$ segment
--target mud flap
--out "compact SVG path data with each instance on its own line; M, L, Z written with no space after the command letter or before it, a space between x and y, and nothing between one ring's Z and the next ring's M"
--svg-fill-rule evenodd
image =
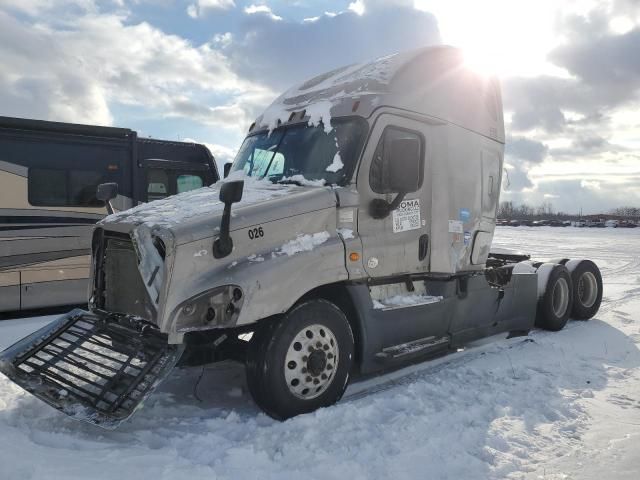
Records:
M76 309L14 344L0 354L0 371L15 383L53 407L76 419L86 421L111 430L128 418L141 406L143 402L172 370L184 350L179 346L168 344L167 337L143 322L126 318L106 318L81 310Z

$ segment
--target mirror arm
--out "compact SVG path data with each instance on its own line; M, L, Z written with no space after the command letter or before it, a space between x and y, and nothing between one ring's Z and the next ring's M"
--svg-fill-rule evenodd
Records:
M107 200L105 203L106 208L109 215L112 215L114 212L113 206L112 205L111 200Z
M389 206L389 210L390 212L396 209L397 209L400 204L404 199L406 192L399 192Z
M232 203L225 203L220 228L220 236L214 241L213 248L213 254L215 258L223 258L230 254L233 249L233 242L230 236L230 225L231 207Z
M370 205L370 214L373 218L378 219L383 219L387 217L393 210L397 209L400 204L403 200L407 192L399 192L390 204L386 200L378 198L373 199Z

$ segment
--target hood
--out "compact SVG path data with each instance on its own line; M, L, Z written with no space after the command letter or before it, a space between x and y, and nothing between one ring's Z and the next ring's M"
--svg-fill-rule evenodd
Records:
M173 234L176 244L182 244L218 235L224 205L219 199L219 190L223 180L210 187L206 187L159 200L108 216L99 223L107 227L129 230L144 224L151 229L158 227L169 231ZM332 187L317 187L275 184L267 180L257 180L251 177L242 177L245 183L241 202L233 204L231 211L231 231L290 217L337 206L337 199Z

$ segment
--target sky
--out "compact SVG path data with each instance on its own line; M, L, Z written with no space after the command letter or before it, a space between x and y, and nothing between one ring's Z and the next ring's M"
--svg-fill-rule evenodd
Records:
M408 49L442 43L461 47L473 67L497 74L502 84L507 134L503 199L537 205L550 201L556 211L594 213L625 205L640 207L640 0L535 0L486 0L480 1L429 0L0 0L0 115L133 128L141 136L206 143L221 164L232 159L252 121L286 88L327 70Z

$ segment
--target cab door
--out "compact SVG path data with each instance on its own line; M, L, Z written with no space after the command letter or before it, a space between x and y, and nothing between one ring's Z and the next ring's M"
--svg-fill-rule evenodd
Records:
M376 120L358 172L357 187L360 199L358 214L358 232L362 242L364 268L370 277L384 277L429 271L430 247L429 243L431 200L429 184L428 137L428 125L407 118L389 114L382 114ZM402 192L394 191L393 180L404 175L417 175L415 185L404 196L395 209L382 217L379 206L392 204ZM394 151L397 145L415 144L416 169L412 170L401 166L392 158L402 156L402 149Z

